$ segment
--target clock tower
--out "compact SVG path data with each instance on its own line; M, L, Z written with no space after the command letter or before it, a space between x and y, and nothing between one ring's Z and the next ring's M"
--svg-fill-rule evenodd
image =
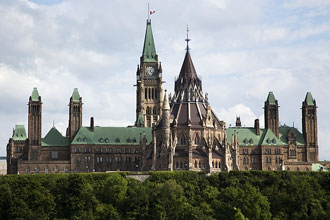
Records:
M158 120L161 114L162 100L162 68L160 62L158 62L158 56L156 52L152 31L151 25L151 21L152 20L148 19L146 29L144 44L142 55L140 59L140 64L137 69L137 85L136 97L137 101L136 112L136 121L135 125L137 126L152 127Z

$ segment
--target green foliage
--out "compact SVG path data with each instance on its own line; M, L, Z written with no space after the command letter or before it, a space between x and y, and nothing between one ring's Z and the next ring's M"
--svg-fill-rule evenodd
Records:
M128 173L101 173L79 174L19 175L9 175L0 177L0 219L87 219L91 220L112 219L126 219L130 220L137 219L187 219L191 220L198 219L235 219L239 220L256 219L330 219L330 174L315 172L273 172L252 171L248 172L234 171L207 176L203 173L189 172L151 172L149 178L143 183L127 177Z

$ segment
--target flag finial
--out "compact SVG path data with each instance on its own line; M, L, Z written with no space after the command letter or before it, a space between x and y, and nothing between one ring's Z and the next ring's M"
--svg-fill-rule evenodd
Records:
M186 50L189 51L190 50L189 45L189 41L192 39L189 39L189 28L187 24L187 29L186 30L187 34L187 38L184 40L188 43L187 44Z

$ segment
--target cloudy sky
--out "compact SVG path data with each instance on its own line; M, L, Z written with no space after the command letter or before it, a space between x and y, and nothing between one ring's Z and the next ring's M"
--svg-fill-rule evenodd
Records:
M280 123L301 128L301 105L306 93L310 91L318 104L320 160L330 159L330 4L330 0L205 0L173 1L149 0L151 10L157 11L151 18L157 53L162 64L166 90L174 91L174 79L179 73L185 52L186 24L190 25L191 53L195 67L203 82L203 91L209 93L209 100L218 117L226 122L228 126L235 123L235 115L240 115L243 125L252 126L255 118L260 118L263 125L263 105L269 91L273 91L280 104ZM15 124L24 124L27 128L27 103L34 87L38 87L43 103L43 137L56 121L55 125L64 135L68 122L68 102L74 88L78 88L83 100L83 124L88 126L90 117L94 116L96 125L105 126L122 126L133 125L135 118L135 73L142 51L147 14L147 0L0 0L0 130L0 155L6 155L6 146Z

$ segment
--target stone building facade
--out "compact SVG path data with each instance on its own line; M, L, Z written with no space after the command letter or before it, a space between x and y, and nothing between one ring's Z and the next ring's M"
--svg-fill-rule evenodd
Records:
M235 170L312 170L312 164L318 162L317 121L317 109L316 102L308 92L302 104L302 132L293 127L279 126L279 106L274 94L270 92L265 103L265 127L261 129L257 118L254 127L241 127L240 118L237 118L236 126L227 128L226 123L218 118L212 109L207 93L203 93L202 82L195 69L190 53L188 36L186 52L179 75L175 82L173 95L168 95L166 89L163 95L162 82L162 67L157 55L150 21L148 18L142 55L136 73L136 120L134 126L122 127L105 127L95 126L93 117L87 127L82 125L83 108L82 101L78 89L74 89L69 101L69 118L67 131L64 137L54 126L42 139L42 100L36 87L34 88L28 104L28 133L23 125L16 125L7 145L7 174L40 173L93 172L118 171L179 170L189 170L209 172L215 172Z

